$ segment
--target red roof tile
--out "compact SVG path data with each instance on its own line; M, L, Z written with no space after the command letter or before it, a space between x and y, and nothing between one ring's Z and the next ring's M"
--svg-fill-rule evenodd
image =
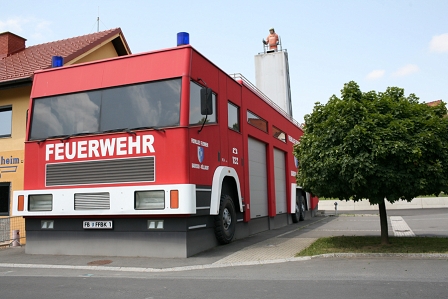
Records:
M426 103L426 104L430 106L436 106L440 104L441 104L442 100L435 100L437 101L433 101Z
M117 28L108 30L86 35L66 39L28 47L23 50L0 59L0 82L11 81L19 79L24 79L32 77L34 71L44 69L51 67L51 62L52 56L63 56L64 62L68 62L88 51L117 34L120 34L124 42L127 52L131 53L120 28Z

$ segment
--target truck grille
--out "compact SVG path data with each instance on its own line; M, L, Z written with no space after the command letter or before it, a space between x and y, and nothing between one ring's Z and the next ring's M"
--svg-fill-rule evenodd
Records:
M104 210L110 210L110 194L107 192L99 192L95 193L76 193L74 197L74 210L95 210L99 209Z
M46 186L62 186L75 185L98 184L116 183L137 182L155 182L155 157L141 157L137 158L102 160L64 163L46 164Z

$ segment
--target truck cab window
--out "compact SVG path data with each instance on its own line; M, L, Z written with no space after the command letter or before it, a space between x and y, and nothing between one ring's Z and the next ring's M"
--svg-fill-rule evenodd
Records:
M202 87L194 82L190 82L190 106L189 125L202 125L206 115L202 115L201 112L200 91ZM213 98L212 102L213 106L213 114L207 116L206 124L212 123L216 123L216 96L214 92L211 98Z
M229 128L238 132L240 132L239 109L240 111L239 107L230 102L228 102L228 126Z
M263 119L257 115L253 113L248 110L247 113L247 119L248 123L257 128L265 132L267 132L267 121Z

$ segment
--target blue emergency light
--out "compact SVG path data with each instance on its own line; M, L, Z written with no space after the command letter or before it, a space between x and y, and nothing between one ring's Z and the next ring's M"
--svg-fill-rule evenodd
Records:
M178 33L177 34L177 46L188 45L189 43L189 33L185 32L180 32Z
M52 62L51 67L53 68L58 67L62 67L63 65L63 57L61 56L52 56Z

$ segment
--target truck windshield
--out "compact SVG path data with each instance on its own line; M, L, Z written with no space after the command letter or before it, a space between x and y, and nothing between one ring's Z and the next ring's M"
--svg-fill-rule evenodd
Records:
M37 140L49 138L56 136L93 133L125 129L131 130L135 128L152 127L156 128L172 126L179 126L180 120L181 78L97 90L34 99L33 112L32 111L30 140Z

